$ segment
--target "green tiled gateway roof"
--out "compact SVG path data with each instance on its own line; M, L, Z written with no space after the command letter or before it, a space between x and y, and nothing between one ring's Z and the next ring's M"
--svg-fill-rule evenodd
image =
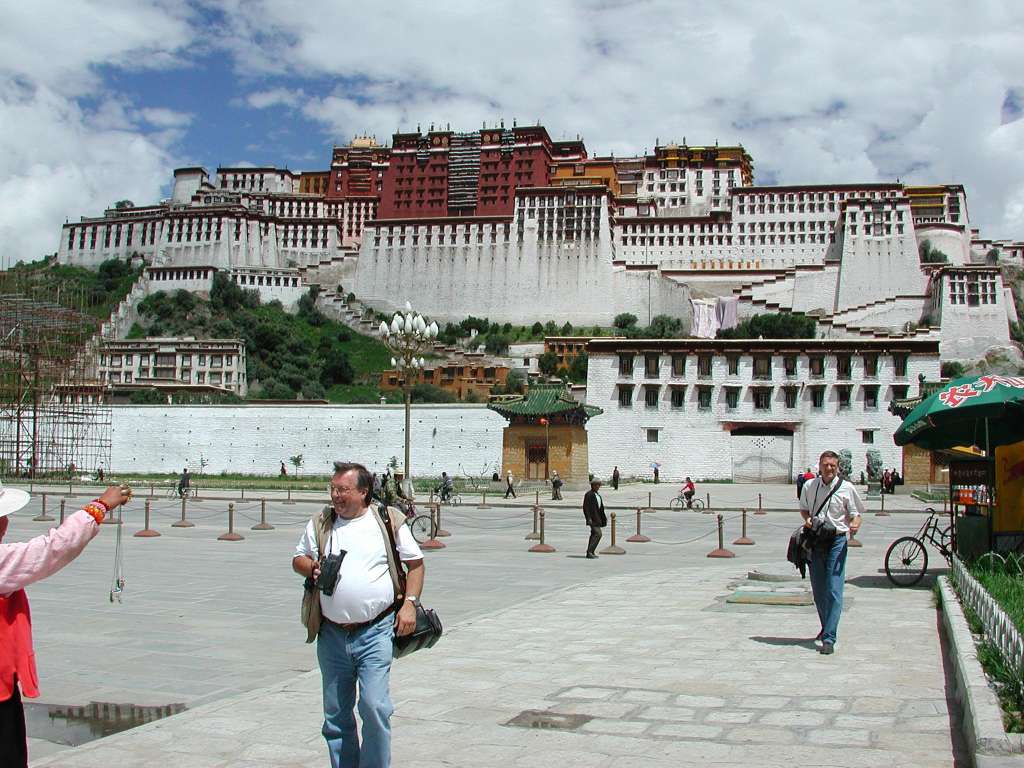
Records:
M602 409L594 406L582 405L572 397L562 384L535 384L530 386L525 395L503 395L492 398L487 407L507 418L517 417L535 417L559 415L577 411L587 419L602 413Z

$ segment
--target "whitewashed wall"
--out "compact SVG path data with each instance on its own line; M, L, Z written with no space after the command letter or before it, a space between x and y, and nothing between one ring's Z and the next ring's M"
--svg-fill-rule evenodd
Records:
M113 406L111 465L114 472L173 472L187 465L193 473L200 470L200 457L207 459L206 473L235 472L278 475L281 460L292 474L293 470L288 458L301 453L304 458L302 473L329 473L333 460L355 460L382 472L391 456L397 456L401 466L404 449L404 409L400 406L264 405L256 406ZM411 423L411 459L413 474L479 474L484 466L500 465L504 419L482 405L414 405Z

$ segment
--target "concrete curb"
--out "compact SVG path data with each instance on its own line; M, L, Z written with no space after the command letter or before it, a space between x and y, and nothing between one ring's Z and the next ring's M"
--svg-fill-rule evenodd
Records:
M950 644L955 681L955 696L963 708L963 731L975 768L1007 768L1024 766L1024 734L1007 734L1003 727L1001 710L994 692L989 685L977 656L975 645L960 603L946 576L940 576L938 582L940 586L943 626Z

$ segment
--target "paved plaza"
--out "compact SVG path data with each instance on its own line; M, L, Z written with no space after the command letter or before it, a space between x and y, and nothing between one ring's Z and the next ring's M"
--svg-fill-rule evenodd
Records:
M649 544L624 541L636 528L635 506L667 503L677 486L640 484L605 493L608 505L622 506L618 539L627 554L584 560L586 532L577 491L555 504L542 499L551 554L528 553L532 497L483 510L469 503L445 513L446 549L427 553L425 602L440 611L447 633L435 648L398 661L393 668L394 763L401 766L822 765L964 766L931 589L892 590L880 568L887 543L921 525L921 512L868 517L848 563L847 603L835 656L820 657L811 641L818 628L814 606L731 603L729 596L775 590L792 596L810 587L807 581L750 581L748 574L796 575L784 558L787 539L798 523L793 486L704 485L716 506L756 509L759 490L764 507L794 510L747 517L752 546L730 545L740 534L738 512L726 511L726 544L737 557L711 560L704 555L717 546L714 514L658 512L643 517ZM186 712L71 749L33 739L33 766L304 766L325 764L317 664L298 621L301 581L290 571L291 550L314 505L267 502L272 531L252 531L260 504L237 501L239 543L215 540L227 527L225 499L189 505L195 528L170 528L181 507L155 499L152 525L164 535L142 540L129 535L142 527L141 502L127 507L123 541L127 586L122 604L109 602L116 526L107 526L76 562L57 576L30 587L43 703L58 706L104 702L141 705L184 704ZM23 540L40 532L38 495L27 509L13 517L9 541ZM925 505L901 495L887 499L888 507L918 511Z

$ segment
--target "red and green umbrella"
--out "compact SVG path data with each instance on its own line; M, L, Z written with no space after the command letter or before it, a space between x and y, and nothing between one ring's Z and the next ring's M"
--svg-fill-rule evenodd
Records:
M994 447L1024 440L1024 378L989 374L957 378L925 399L908 414L894 436L896 445L914 444L926 449L939 449L974 445L985 449L988 454Z

